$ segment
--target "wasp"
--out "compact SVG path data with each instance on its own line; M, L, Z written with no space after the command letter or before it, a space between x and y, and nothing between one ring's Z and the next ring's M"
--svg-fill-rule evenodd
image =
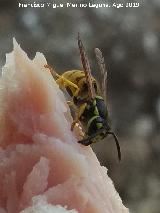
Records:
M78 35L78 44L80 55L81 62L82 64L83 70L72 70L64 72L62 75L57 74L49 65L45 65L45 67L50 69L51 74L55 77L55 75L57 79L56 81L60 88L65 88L68 93L73 100L68 104L75 106L76 114L75 112L75 117L71 126L71 130L73 130L75 125L80 122L84 130L84 135L82 140L77 142L86 146L101 140L105 138L106 136L111 135L113 136L116 144L118 155L118 159L121 160L121 152L119 143L117 137L113 131L111 131L110 125L110 121L107 108L106 100L107 70L104 62L104 58L101 51L97 48L95 48L95 53L96 57L100 70L102 82L100 89L96 80L91 73L91 69L89 61L79 34Z

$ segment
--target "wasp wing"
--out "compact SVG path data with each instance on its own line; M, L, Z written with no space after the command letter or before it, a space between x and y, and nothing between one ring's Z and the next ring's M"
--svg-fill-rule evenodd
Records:
M104 60L104 58L100 49L96 48L95 49L95 53L98 64L100 69L101 75L101 81L102 81L101 85L101 89L102 95L104 99L104 100L106 104L106 95L107 79L107 72Z
M79 33L78 34L78 45L80 53L81 60L84 72L85 72L87 86L88 86L89 99L93 99L95 95L95 93L92 82L91 68L90 67L89 61L86 54L82 41L81 41Z

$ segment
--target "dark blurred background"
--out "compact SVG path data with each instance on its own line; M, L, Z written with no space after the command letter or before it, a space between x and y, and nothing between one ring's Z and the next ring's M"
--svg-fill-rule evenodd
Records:
M44 53L49 63L60 73L67 70L81 67L77 45L77 33L80 32L92 67L92 72L99 79L99 73L94 54L94 48L98 47L103 51L108 71L107 101L113 128L119 138L122 151L122 162L118 163L116 150L113 138L110 137L100 143L93 145L101 164L107 166L109 175L113 179L115 186L123 200L124 204L130 208L130 212L137 213L160 213L160 165L160 106L160 0L139 0L139 7L135 8L101 8L97 9L93 8L58 8L54 9L50 7L46 8L18 8L19 3L30 3L39 2L43 3L47 1L32 1L0 0L0 67L5 63L5 53L12 51L12 37L15 37L22 47L32 59L37 51ZM121 3L134 2L132 1L118 1L93 1L96 3ZM48 0L49 2L58 4L60 3L67 4L65 0L61 2L57 0L53 2ZM80 3L80 1L73 2L71 3Z

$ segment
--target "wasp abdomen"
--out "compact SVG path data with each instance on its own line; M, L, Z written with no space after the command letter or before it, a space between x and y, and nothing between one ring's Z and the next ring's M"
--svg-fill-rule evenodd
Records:
M98 130L102 128L103 128L103 119L99 116L96 116L92 117L88 122L88 126L87 124L88 127L87 134L90 135L94 134Z

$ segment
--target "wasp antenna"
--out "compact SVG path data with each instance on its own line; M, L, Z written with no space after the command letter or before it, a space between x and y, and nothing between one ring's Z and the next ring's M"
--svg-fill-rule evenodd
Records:
M83 69L85 73L86 79L88 86L88 90L90 99L93 99L94 97L94 93L91 77L91 70L88 58L87 57L83 44L80 38L80 34L78 32L78 45L80 53L81 62L83 67Z
M107 134L109 134L113 135L114 138L116 143L117 148L118 156L119 161L121 161L121 150L118 139L114 132L107 132Z
M80 40L80 33L78 31L78 40Z

